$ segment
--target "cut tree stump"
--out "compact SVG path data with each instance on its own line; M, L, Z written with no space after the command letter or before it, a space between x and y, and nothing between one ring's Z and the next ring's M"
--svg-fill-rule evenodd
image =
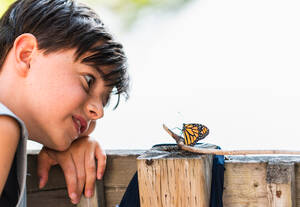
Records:
M209 207L211 180L213 155L201 155L188 152L181 150L175 145L162 145L153 148L137 158L138 177L140 198L141 207L203 207ZM208 144L196 145L201 148L216 148L215 145Z

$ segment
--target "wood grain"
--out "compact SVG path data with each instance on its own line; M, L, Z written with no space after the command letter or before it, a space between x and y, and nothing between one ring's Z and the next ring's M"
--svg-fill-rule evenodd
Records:
M160 152L156 154L157 149L154 151L146 152L146 153L137 158L139 187L141 207L146 207L150 206L157 207L177 207L181 206L198 207L208 207L209 205L212 164L212 155L200 155L189 157L191 156L186 155L179 158L178 155L173 152L164 152L164 154Z
M281 186L277 188L280 183L276 184L274 180L269 182L273 189L276 189L274 196L284 196L288 194L295 197L291 199L295 204L296 207L300 207L300 156L228 156L229 160L225 160L225 178L223 199L224 207L269 207L268 192L270 197L271 193L267 181L268 166L270 162L281 165L283 162L294 163L294 171L291 167L288 171L291 176L287 185L288 189ZM101 193L98 192L98 202L105 202L98 205L101 207L107 206L112 207L119 203L127 186L136 170L136 157L144 151L140 150L111 150L106 152L108 157L107 168L104 178L103 183L99 185L99 181L97 181L97 188ZM49 182L45 188L41 190L37 188L38 179L36 173L36 152L33 154L28 154L27 195L28 207L64 207L75 206L69 200L63 174L60 168L56 166L50 171ZM174 177L172 182L169 182L169 186L164 184L162 191L167 192L170 189L176 188L176 182L182 182ZM166 193L167 197L162 197L162 202L175 202L175 197L168 193ZM163 169L160 176L170 175L174 175L175 171ZM293 182L296 187L293 193ZM175 166L167 169L176 169ZM279 188L282 193L277 192ZM172 162L168 165L172 166Z
M100 206L98 204L97 187L95 187L93 196L91 198L87 198L84 196L82 196L80 201L77 205L77 207L96 207Z
M76 207L76 205L72 204L68 198L67 190L65 189L54 189L56 190L45 191L41 191L29 193L27 195L27 206L30 207L54 207L52 206L59 207Z
M296 206L295 189L295 172L294 163L283 163L269 162L267 168L267 196L269 204L269 207L285 206L294 207Z

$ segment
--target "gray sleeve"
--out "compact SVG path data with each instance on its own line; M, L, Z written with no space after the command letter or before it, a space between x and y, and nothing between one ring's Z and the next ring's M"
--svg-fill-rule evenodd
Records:
M0 102L0 115L5 115L14 118L19 123L21 131L20 135L20 139L18 145L16 153L17 165L17 177L20 189L20 194L18 202L17 207L25 207L26 205L26 184L27 164L27 155L26 151L27 149L27 145L28 133L25 125L23 121L18 117L9 109L4 105Z

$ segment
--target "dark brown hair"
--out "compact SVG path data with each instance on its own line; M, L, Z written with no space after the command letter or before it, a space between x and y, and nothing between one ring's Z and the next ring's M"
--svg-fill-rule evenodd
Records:
M119 97L121 93L128 97L128 86L129 78L127 72L127 60L123 50L123 46L114 40L112 36L106 29L96 13L88 7L73 0L16 0L9 8L0 20L0 71L8 53L13 46L15 39L20 35L24 33L31 33L37 38L38 44L38 48L46 54L66 49L76 49L76 57L77 61L83 55L87 53L90 55L82 60L83 63L93 66L101 73L104 80L108 85L117 88L114 92ZM104 66L111 66L108 72L100 68Z

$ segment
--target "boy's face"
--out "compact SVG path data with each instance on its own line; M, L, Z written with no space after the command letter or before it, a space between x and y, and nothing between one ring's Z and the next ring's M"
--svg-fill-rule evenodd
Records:
M23 100L23 104L24 112L22 117L28 129L30 138L56 150L64 150L68 148L71 143L81 134L85 132L89 126L90 121L98 119L102 117L104 113L103 108L108 100L111 88L105 86L105 83L96 69L87 65L80 63L80 61L74 62L74 57L75 49L72 49L48 54L44 55L41 51L37 51L32 57L24 89L26 100Z

